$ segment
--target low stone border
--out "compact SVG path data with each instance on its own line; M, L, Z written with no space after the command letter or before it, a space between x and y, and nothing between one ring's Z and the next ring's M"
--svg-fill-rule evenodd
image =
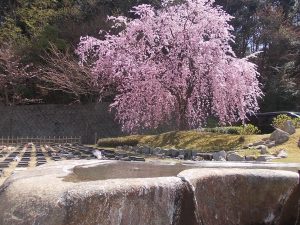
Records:
M188 160L201 161L205 160L210 161L264 161L270 161L276 159L283 158L287 158L287 153L284 149L280 151L275 155L268 154L268 151L261 151L266 148L262 145L257 145L257 150L261 152L261 155L257 157L253 156L242 156L236 151L224 151L224 150L208 153L202 153L196 150L184 149L163 149L159 147L155 147L155 148L147 146L118 146L116 149L120 151L131 152L135 154L140 154L148 156L156 156L160 158L172 158L182 160ZM116 158L121 160L125 157L128 157L125 153L124 157Z

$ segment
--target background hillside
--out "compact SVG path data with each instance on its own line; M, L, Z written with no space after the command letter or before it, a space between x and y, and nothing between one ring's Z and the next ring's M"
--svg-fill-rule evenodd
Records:
M29 70L35 71L34 75L26 77L15 82L0 82L0 100L4 105L43 103L67 104L76 102L87 103L98 101L98 92L85 86L59 88L42 78L43 71L50 67L52 72L63 73L49 58L58 53L66 60L68 65L73 65L71 73L78 70L74 66L77 59L74 51L79 41L81 36L90 35L99 37L99 29L109 29L106 19L107 15L119 15L134 16L129 12L133 5L145 3L160 7L160 0L43 0L1 0L0 5L0 47L6 51L8 47L12 55L9 59L0 56L0 72L6 68L10 61L15 62L17 58L21 64L30 66ZM244 57L254 52L261 51L255 62L261 75L260 79L265 96L261 104L262 111L283 110L300 110L300 14L298 1L292 0L217 0L216 4L220 5L235 18L231 22L234 28L235 41L232 45L238 57ZM113 92L105 101L110 101L114 96Z

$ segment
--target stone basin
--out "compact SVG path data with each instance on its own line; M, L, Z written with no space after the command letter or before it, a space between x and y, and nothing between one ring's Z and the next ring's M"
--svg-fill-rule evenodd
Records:
M115 179L132 178L145 178L160 177L177 176L181 171L193 168L232 168L255 169L263 169L284 170L296 172L300 169L300 163L252 163L242 162L244 163L236 162L202 162L186 161L178 163L179 162L165 162L161 161L143 162L112 161L101 161L103 162L96 161L95 163L91 163L87 165L78 165L73 168L71 173L63 180L77 182L99 180Z
M85 165L74 166L72 173L64 180L77 182L84 181L103 180L112 179L135 178L143 178L164 177L177 176L181 171L197 167L196 165L192 164L169 163L163 162L137 162L115 161L109 161L111 162L91 164L87 166Z
M205 164L188 162L182 164L166 163L117 162L113 161L79 160L81 161L72 161L56 162L29 170L17 172L6 181L0 188L0 225L131 225L246 225L300 225L298 219L300 210L299 205L300 194L298 173L288 171L264 169L253 169L256 165L248 164L251 169L244 169L238 164L206 164L207 167L239 167L237 168L199 168ZM275 164L259 164L265 168L273 168ZM297 170L297 165L293 167L286 167L290 170ZM282 165L283 169L287 165Z

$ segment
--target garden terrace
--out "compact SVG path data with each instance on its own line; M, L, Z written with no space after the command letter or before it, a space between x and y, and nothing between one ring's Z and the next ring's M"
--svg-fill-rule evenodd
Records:
M93 152L94 148L90 147L84 146L80 144L73 145L69 143L67 144L53 144L49 145L45 144L36 144L31 143L27 144L14 144L7 146L0 146L0 186L4 181L4 180L10 176L14 171L18 171L27 169L42 165L52 161L57 161L75 159L95 159Z

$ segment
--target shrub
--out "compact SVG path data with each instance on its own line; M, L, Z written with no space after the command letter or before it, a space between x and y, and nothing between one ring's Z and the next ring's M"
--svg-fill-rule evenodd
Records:
M297 128L300 128L300 118L293 118L285 114L280 114L282 115L279 115L272 120L272 126L277 127L275 128L283 129L283 126L286 121L292 121L293 125Z
M239 134L239 127L229 126L231 127L220 127L208 128L204 128L203 131L212 133L227 134Z
M294 117L293 122L296 128L300 128L300 118L295 118Z
M140 137L138 136L133 136L129 138L128 137L110 138L103 138L98 140L97 145L103 147L114 147L127 145L130 146L135 146L139 143L140 139Z
M261 133L261 131L255 126L251 124L247 124L243 126L240 126L239 129L239 134L242 135L252 135Z
M231 134L244 135L248 135L259 134L260 132L260 130L255 126L251 124L245 124L247 125L237 126L222 127L208 128L204 128L203 131L207 132L223 134Z

